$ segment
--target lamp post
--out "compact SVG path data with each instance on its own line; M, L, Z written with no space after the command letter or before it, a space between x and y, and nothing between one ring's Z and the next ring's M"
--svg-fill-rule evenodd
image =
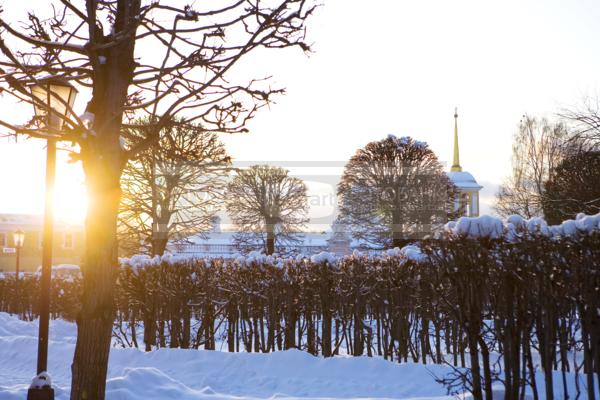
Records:
M52 75L38 80L30 88L32 96L37 100L34 104L35 115L45 122L45 128L49 133L47 141L46 179L45 205L42 250L41 291L40 300L40 313L38 343L37 376L28 392L28 400L49 400L54 399L54 392L49 381L45 379L47 368L49 325L49 315L53 236L53 199L56 159L56 138L62 129L64 122L64 117L68 117L69 113L73 106L77 92L74 86L64 79Z
M14 246L16 249L16 264L15 271L16 269L15 288L15 302L17 307L17 312L18 314L19 298L20 300L19 291L19 285L20 263L20 252L22 247L23 247L25 235L23 231L19 229L13 233L13 238Z

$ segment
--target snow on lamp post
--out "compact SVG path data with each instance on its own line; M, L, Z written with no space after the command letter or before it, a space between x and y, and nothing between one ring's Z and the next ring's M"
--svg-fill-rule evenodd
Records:
M48 339L49 335L49 315L53 236L53 199L56 159L56 141L63 127L65 119L68 118L74 104L77 91L74 86L66 80L59 77L50 76L38 80L30 88L34 103L34 110L36 115L43 123L47 136L46 181L45 206L42 251L41 289L40 302L40 314L38 344L37 375L34 379L28 393L28 400L54 400L54 391L51 386L50 378L47 372Z

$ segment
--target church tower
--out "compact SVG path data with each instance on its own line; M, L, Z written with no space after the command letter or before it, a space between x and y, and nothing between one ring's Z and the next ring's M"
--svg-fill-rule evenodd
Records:
M479 216L479 192L483 187L478 184L473 176L469 172L463 171L460 164L459 153L458 128L458 118L457 109L455 109L454 120L455 118L454 137L454 142L453 163L448 176L458 190L458 194L455 200L455 210L462 210L462 216L474 217Z

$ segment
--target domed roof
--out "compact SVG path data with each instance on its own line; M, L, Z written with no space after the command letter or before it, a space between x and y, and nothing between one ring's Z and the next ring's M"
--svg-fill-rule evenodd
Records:
M454 172L447 172L448 176L453 183L454 183L457 188L462 189L476 189L478 190L482 188L482 186L478 184L473 176L469 172L463 171L456 171Z

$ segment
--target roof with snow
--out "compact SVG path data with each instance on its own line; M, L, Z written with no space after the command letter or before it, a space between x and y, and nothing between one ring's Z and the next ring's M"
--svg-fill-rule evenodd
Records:
M457 188L462 189L470 189L479 190L483 187L478 184L474 177L468 172L464 171L456 171L452 172L447 172L448 176Z

